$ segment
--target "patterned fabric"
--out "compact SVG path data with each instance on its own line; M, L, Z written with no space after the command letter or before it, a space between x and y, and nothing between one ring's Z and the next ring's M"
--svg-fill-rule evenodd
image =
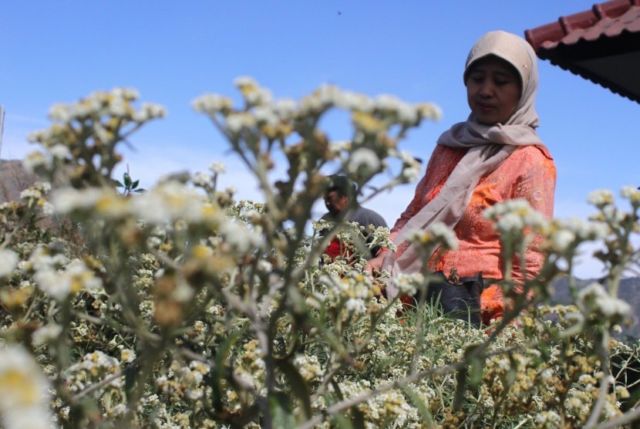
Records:
M460 277L473 276L480 271L485 279L502 279L499 238L491 223L482 217L482 213L489 206L511 199L524 198L537 210L550 219L553 214L553 206L556 177L556 170L553 158L543 146L525 146L517 149L494 171L481 178L476 187L462 217L454 229L460 244L456 251L436 252L428 262L430 270L448 273L455 267ZM415 214L438 194L454 168L464 155L467 150L437 145L432 155L425 175L417 186L414 198L395 224L391 231L393 238ZM498 287L494 285L485 289L481 297L481 307L484 321L500 316L503 310L503 299ZM543 256L538 247L539 243L534 241L527 252L524 264L528 275L535 275L541 267ZM517 282L522 280L519 261L514 261L513 279ZM406 249L405 245L397 250L399 255Z

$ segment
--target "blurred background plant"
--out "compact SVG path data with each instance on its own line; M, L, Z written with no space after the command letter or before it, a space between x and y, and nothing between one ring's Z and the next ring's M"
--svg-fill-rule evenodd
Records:
M421 168L412 156L400 150L400 142L412 128L440 116L434 104L409 104L390 96L370 97L326 85L301 100L277 99L252 79L244 77L236 81L243 103L235 108L230 98L210 93L194 100L193 107L210 119L255 178L264 197L263 202L235 201L231 189L217 189L224 166L215 162L208 172L170 175L142 194L128 172L120 185L111 175L121 159L118 150L139 128L164 115L162 107L146 103L137 108L137 92L123 89L95 93L77 103L52 107L53 126L32 136L42 149L25 158L25 165L44 180L22 193L20 200L0 205L0 336L0 411L6 428L25 427L28 414L32 427L43 427L43 420L62 428L177 427L578 427L615 427L636 418L633 373L638 367L638 347L617 340L611 335L630 318L630 306L616 297L624 270L637 265L639 256L631 241L638 232L639 191L626 187L621 194L631 204L628 212L616 207L611 192L599 191L589 197L598 210L592 220L546 220L522 201L511 201L486 211L501 235L506 276L501 285L510 304L503 320L480 330L424 305L413 311L405 311L397 298L387 300L383 290L389 275L373 276L364 270L369 246L391 246L386 228L369 231L365 241L359 227L342 222L320 225L311 223L312 206L324 196L327 174L343 173L359 185L361 202L417 178ZM600 256L610 269L603 280L581 290L572 283L573 306L549 306L552 279L570 273L581 242L604 242ZM541 273L517 286L510 278L516 261L530 245L543 246L547 255ZM350 141L335 142L321 129L322 117L335 109L348 113L354 130ZM438 226L413 237L427 252L437 245L453 245L451 234ZM394 278L402 293L428 289L429 274ZM331 260L322 253L335 235L346 245L346 254ZM382 175L388 179L384 185L371 186L372 178Z

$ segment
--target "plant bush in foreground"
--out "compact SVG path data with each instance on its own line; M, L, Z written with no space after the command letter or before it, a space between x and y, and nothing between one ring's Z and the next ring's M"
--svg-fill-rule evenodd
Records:
M0 410L5 427L117 428L122 427L190 428L243 427L615 427L639 415L633 406L625 415L620 407L633 389L624 369L637 365L638 346L621 343L610 334L630 317L629 305L615 297L624 270L639 263L631 240L638 232L639 191L628 187L621 192L632 208L622 211L607 190L589 196L597 211L592 220L545 220L524 201L511 201L486 211L501 235L506 272L529 245L543 245L547 256L540 274L516 288L508 273L502 284L509 309L502 320L481 330L443 316L423 303L409 312L382 294L387 277L373 277L364 270L368 246L390 246L387 229L370 230L368 243L354 224L317 225L310 234L312 205L323 196L325 172L343 172L368 192L366 199L416 178L420 165L398 145L411 128L440 115L431 104L408 104L388 95L372 98L327 85L300 100L275 99L252 79L242 77L235 82L242 95L242 105L236 108L229 98L211 94L195 99L194 108L209 118L257 182L264 197L262 202L235 201L232 191L217 188L222 166L214 163L208 173L170 175L143 193L135 193L131 177L120 194L112 172L121 159L117 149L139 128L164 115L163 108L147 103L136 109L137 94L129 89L95 93L75 104L52 107L53 126L32 136L43 149L27 157L24 163L44 179L15 202L0 205L0 287L2 347L0 351ZM571 272L578 246L587 240L604 243L599 255L608 267L605 281L578 291L573 285L574 306L548 307L551 279ZM346 142L334 142L320 126L326 113L338 109L350 116L354 135ZM434 247L456 246L453 234L437 225L412 237L428 255ZM393 279L405 294L428 288L429 273ZM321 254L335 234L350 247L345 257L331 261Z

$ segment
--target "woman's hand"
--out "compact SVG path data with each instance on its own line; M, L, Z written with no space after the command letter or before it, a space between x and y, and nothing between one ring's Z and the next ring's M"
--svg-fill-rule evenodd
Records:
M376 272L381 270L384 259L388 251L387 249L382 249L378 252L377 256L369 260L365 268L366 271L372 274Z

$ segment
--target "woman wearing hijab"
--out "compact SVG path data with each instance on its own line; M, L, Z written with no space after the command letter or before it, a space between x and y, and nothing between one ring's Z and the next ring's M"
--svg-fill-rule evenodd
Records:
M436 222L442 222L452 228L459 241L458 249L445 252L435 252L427 262L430 271L448 273L454 269L460 277L471 277L480 273L484 279L499 280L503 278L499 237L490 222L483 218L483 211L494 204L513 199L526 199L532 207L547 217L552 217L556 175L554 160L536 133L539 120L534 106L538 80L536 55L526 41L516 35L500 31L493 31L482 36L473 47L468 56L463 77L471 114L465 122L457 123L440 136L427 167L425 175L417 186L414 198L391 229L391 238L399 246L395 254L388 251L369 262L369 267L373 269L385 268L393 273L402 272L413 273L421 270L422 262L416 250L405 241L411 231L425 228ZM486 323L502 315L504 306L501 290L497 284L492 284L482 291L480 302L482 320ZM543 256L534 242L527 252L523 267L514 266L513 278L517 283L522 281L522 268L532 277L541 267Z

